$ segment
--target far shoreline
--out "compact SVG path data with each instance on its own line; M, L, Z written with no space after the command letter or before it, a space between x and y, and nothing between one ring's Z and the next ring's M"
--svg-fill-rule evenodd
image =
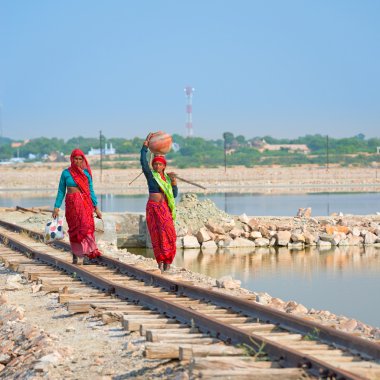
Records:
M181 177L196 184L203 186L206 190L200 188L182 181L178 181L180 192L189 192L203 194L223 193L260 194L298 194L321 193L359 193L380 192L380 171L373 167L345 167L333 166L328 168L312 165L302 165L304 166L284 167L274 166L249 168L240 166L235 167L199 168L180 169L168 166L168 171L174 171ZM35 192L39 195L52 194L56 193L62 170L67 167L69 163L46 163L37 165L30 163L17 166L0 166L0 197L4 194L8 196L15 193ZM147 193L146 181L139 168L116 169L116 168L100 170L96 167L93 171L94 190L98 194L140 195Z
M329 184L320 184L317 186L308 184L294 185L287 184L272 186L252 186L224 187L220 186L210 187L205 190L199 189L196 187L183 184L179 181L180 193L211 194L236 194L283 195L295 195L318 194L349 194L372 193L380 193L380 184L353 185L351 184L336 186L332 186ZM8 197L17 196L25 194L29 197L55 196L58 189L53 187L47 188L14 187L10 188L0 188L0 197L4 196ZM145 186L141 187L127 188L120 186L116 187L96 186L95 190L97 195L115 195L138 196L146 195L147 191Z

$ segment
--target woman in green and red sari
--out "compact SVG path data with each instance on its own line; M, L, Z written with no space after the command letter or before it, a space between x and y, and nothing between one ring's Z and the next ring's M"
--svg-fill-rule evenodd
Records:
M58 217L59 213L59 209L65 196L65 214L67 222L69 228L68 232L73 256L73 264L79 264L83 263L83 258L93 259L101 255L96 244L94 235L95 227L93 213L100 219L102 218L101 212L97 206L97 199L93 189L92 174L91 169L83 152L79 149L74 149L70 155L71 166L62 172L53 213L54 218Z
M140 162L145 176L147 180L149 192L149 198L146 207L146 219L148 228L150 235L154 253L158 266L161 271L168 271L176 253L176 233L174 225L174 221L176 217L175 198L178 194L178 190L175 175L175 173L165 173L166 165L166 160L164 156L155 156L152 161L152 170L150 167L147 158L149 140L152 134L149 134L141 149Z

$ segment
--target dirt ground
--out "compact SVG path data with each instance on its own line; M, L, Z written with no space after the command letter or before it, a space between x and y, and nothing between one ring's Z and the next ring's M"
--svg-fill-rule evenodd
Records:
M182 191L196 191L208 193L219 192L227 192L286 193L355 191L360 192L380 191L380 171L376 167L358 168L346 168L330 166L328 170L324 167L309 165L310 166L287 167L256 167L252 168L240 167L228 168L225 172L224 167L214 168L180 169L168 167L169 171L175 171L180 177L204 186L208 190L203 190L181 180L177 181ZM69 165L65 163L28 163L30 164L0 165L0 192L14 193L20 190L37 190L39 195L52 195L56 193L61 171ZM94 183L96 193L130 194L146 194L146 181L140 169L132 169L111 169L103 170L101 174L99 169L93 169Z
M119 322L104 324L99 318L86 314L70 314L63 305L58 303L58 297L57 293L47 294L43 292L33 293L31 286L20 279L18 288L11 291L1 290L9 277L22 277L6 269L0 263L0 293L7 298L7 304L22 309L24 317L18 323L36 326L39 331L45 333L52 339L54 347L52 354L57 356L58 360L52 364L46 363L41 376L30 377L26 374L29 369L21 365L14 375L21 376L19 378L72 379L80 380L91 379L107 380L114 379L182 379L184 367L175 362L164 360L148 360L142 356L146 338L140 336L138 332L131 333L124 330ZM0 379L3 374L0 370Z

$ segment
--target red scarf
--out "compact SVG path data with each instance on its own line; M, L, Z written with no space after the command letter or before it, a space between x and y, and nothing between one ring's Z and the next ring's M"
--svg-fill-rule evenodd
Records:
M164 170L163 171L159 173L161 178L166 182L166 178L164 172L165 168L166 168L167 162L164 156L160 155L158 155L154 157L152 161L152 166L154 162L160 162L165 166Z
M74 149L72 152L70 157L71 165L68 169L79 189L80 189L81 193L85 195L85 199L89 206L91 210L93 209L92 200L91 202L90 193L89 182L88 178L84 172L84 169L87 169L92 179L92 172L84 153L79 149ZM74 157L81 156L83 159L81 168L77 166L74 162Z

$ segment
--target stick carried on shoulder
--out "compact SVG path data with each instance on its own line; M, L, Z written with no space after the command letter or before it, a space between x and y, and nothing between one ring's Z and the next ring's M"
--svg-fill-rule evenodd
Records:
M206 190L206 187L203 186L191 181L189 181L183 178L178 176L177 174L176 177L176 178L182 181L190 184L194 186L196 186L205 190Z
M176 178L184 182L188 183L192 185L203 189L206 190L206 187L203 186L191 181L189 181L183 178L178 176L179 175L175 175ZM130 185L142 175L144 173L142 172L132 180L129 184Z
M144 173L142 172L136 176L130 183L129 181L129 185L130 185Z

